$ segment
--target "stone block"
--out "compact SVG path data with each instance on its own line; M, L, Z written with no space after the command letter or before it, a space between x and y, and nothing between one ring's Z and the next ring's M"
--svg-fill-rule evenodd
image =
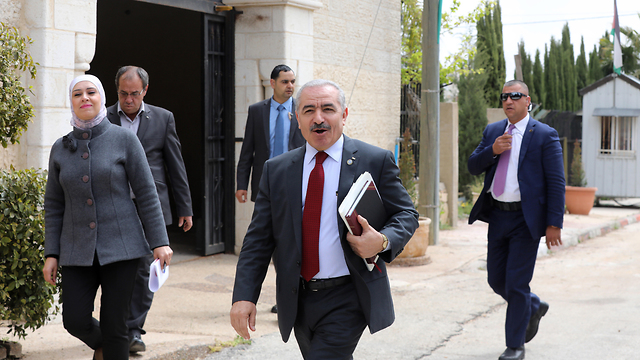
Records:
M22 4L21 5L21 1L13 0L4 0L0 2L0 21L9 26L19 27L19 23Z
M51 146L59 138L72 130L70 123L71 116L69 108L44 108L36 110L34 122L30 126L25 134L29 145L46 146Z
M72 32L47 29L31 30L31 37L34 41L31 48L32 56L34 60L44 67L48 67L74 69L75 57L74 59L75 49L75 34Z
M26 167L29 168L31 167L36 168L48 169L48 164L51 147L33 146L29 146L27 150L26 159Z
M85 71L89 70L91 62L95 54L96 42L96 35L93 34L77 33L75 35L75 64L74 69L77 70Z
M246 37L245 55L246 59L274 59L289 58L288 53L287 55L284 33L265 33L261 34L254 34Z
M236 33L234 38L235 56L236 62L240 59L244 59L245 57L245 34L237 33Z
M304 35L297 35L293 34L288 36L289 40L289 53L291 54L291 58L299 60L312 61L314 60L314 42L312 37Z
M54 7L54 25L56 29L65 30L76 32L81 32L89 34L96 34L97 22L97 0L85 0L81 1L73 0L55 0Z
M23 12L27 25L31 28L52 28L54 23L53 18L53 12L51 11L54 0L25 0L23 3Z
M314 79L314 65L313 61L298 61L298 70L296 74L296 83L298 88L307 82Z
M255 86L260 85L260 79L259 72L258 61L254 60L236 60L235 67L235 86Z
M310 10L289 6L285 7L273 7L274 25L274 32L285 32L303 35L313 35L313 12L309 11Z
M244 8L238 8L244 12L236 18L235 29L236 33L261 33L273 31L273 12L271 7L248 7Z
M43 71L42 67L38 67L38 72L33 89L35 96L31 96L33 106L37 108L50 107L65 107L69 106L68 91L68 86L71 80L68 76L68 72L63 70L47 69Z

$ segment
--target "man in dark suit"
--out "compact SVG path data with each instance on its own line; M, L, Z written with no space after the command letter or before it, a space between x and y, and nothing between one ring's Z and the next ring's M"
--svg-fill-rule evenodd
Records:
M115 80L119 101L107 109L107 117L112 123L126 128L136 133L145 151L158 193L166 225L170 225L172 221L168 185L170 184L174 199L180 227L187 232L192 226L192 205L187 175L181 152L181 145L176 131L174 117L172 113L162 108L144 103L143 99L147 92L149 79L147 72L143 68L132 66L124 66L118 70ZM128 322L131 352L145 351L146 347L140 336L146 332L142 329L153 299L153 293L148 289L149 268L154 257L143 257L140 262L131 304L130 314Z
M470 174L478 175L485 172L484 188L469 217L469 223L479 220L489 223L487 264L488 282L494 291L505 299L508 304L505 330L507 348L498 359L505 360L524 359L524 345L537 334L540 318L545 315L550 306L530 291L529 284L532 279L540 237L546 236L546 247L561 245L561 230L563 222L565 182L562 151L556 130L528 116L530 101L527 84L518 80L511 80L504 85L501 98L503 109L508 118L487 126L483 133L482 141L467 161Z
M402 250L418 226L418 215L398 176L399 172L391 152L344 136L342 132L348 113L343 92L335 83L325 80L313 80L299 89L296 114L302 134L307 141L306 145L265 162L251 224L244 239L237 266L230 320L236 332L245 338L250 338L248 328L255 331L256 305L272 253L276 252L277 277L276 290L279 329L283 340L287 342L293 328L304 359L350 359L365 326L373 333L392 325L394 312L385 263L393 260ZM379 231L369 226L367 220L359 215L358 220L363 227L362 236L351 236L336 210L358 176L366 171L371 173L381 196L389 220ZM380 255L375 269L370 272L362 258Z
M295 75L292 69L286 65L278 65L272 71L270 78L270 84L274 92L273 97L254 104L249 107L243 142L237 167L237 186L236 197L240 203L246 202L248 185L251 171L251 200L255 202L263 167L265 161L284 152L303 146L305 141L301 133L294 115L295 103L292 98L295 86ZM278 110L281 105L283 110Z

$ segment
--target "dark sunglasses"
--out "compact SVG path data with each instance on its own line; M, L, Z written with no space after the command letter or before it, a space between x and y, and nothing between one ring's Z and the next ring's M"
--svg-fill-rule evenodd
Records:
M500 95L500 99L501 101L505 101L509 98L507 97L511 97L512 100L518 100L522 97L527 97L528 95L518 92L512 92L510 93L501 93Z

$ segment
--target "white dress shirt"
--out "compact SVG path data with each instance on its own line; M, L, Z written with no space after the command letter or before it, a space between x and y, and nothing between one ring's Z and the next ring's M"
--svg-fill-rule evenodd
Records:
M500 196L496 197L493 191L495 176L492 182L490 190L494 198L499 201L506 202L517 202L521 201L521 197L519 188L518 175L519 158L522 141L527 126L529 121L529 114L525 118L515 124L515 128L512 131L512 138L511 149L508 166L504 191ZM507 132L508 128L511 123L507 120L507 125L504 132Z
M323 163L324 177L324 184L320 225L319 240L319 271L313 278L320 279L332 278L350 274L344 257L344 253L341 245L338 225L337 200L344 139L344 134L332 146L325 151L328 156ZM302 211L304 211L309 176L315 165L315 156L318 151L307 143L303 167L302 200Z

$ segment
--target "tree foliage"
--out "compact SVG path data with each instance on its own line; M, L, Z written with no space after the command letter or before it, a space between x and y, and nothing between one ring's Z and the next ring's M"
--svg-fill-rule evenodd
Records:
M486 73L469 72L465 75L461 75L457 82L459 93L458 101L459 107L459 160L459 188L467 199L471 199L471 186L476 182L478 177L470 174L467 167L467 160L476 147L481 141L483 131L488 122L486 112L487 104L483 94L487 77Z
M576 61L576 83L578 91L588 85L588 69L584 44L584 39L582 36L581 40L580 53Z
M401 154L398 161L398 166L400 170L399 176L403 185L407 191L415 207L417 204L417 198L415 177L416 169L412 143L413 139L409 127L407 127L402 135L401 150Z
M535 102L539 104L545 105L546 101L544 82L544 74L540 57L540 52L537 48L532 72L534 91Z
M490 3L485 3L485 11L484 16L479 19L476 25L477 33L477 38L478 60L485 68L487 75L484 91L484 96L489 106L500 107L501 105L499 98L506 76L506 70L503 45L501 14L501 10L499 2L492 6Z
M0 319L10 321L10 331L19 337L26 337L26 329L34 330L44 325L54 300L54 295L57 290L45 282L42 271L44 264L44 214L43 210L46 175L32 169L15 171L12 167L10 171L0 170Z
M9 27L0 22L0 142L5 149L8 144L15 144L21 135L28 127L28 123L34 116L33 108L20 80L21 72L28 72L33 80L36 75L36 66L27 49L27 45L31 43L31 39L21 37L17 29L13 27Z
M423 33L422 24L422 0L402 0L401 8L402 14L402 77L402 85L422 81L422 37ZM458 51L447 56L440 66L440 83L444 84L452 81L456 74L469 71L467 64L469 58L475 55L476 48L468 46L471 42L472 34L465 34L463 38L462 45ZM460 0L453 0L452 7L441 15L441 34L450 33L464 25L475 24L485 13L485 8L483 4L479 4L473 11L464 15L459 15Z
M571 165L571 173L569 181L569 186L584 187L588 184L587 183L585 177L586 177L583 169L581 153L581 148L580 144L578 140L575 140L573 154Z

